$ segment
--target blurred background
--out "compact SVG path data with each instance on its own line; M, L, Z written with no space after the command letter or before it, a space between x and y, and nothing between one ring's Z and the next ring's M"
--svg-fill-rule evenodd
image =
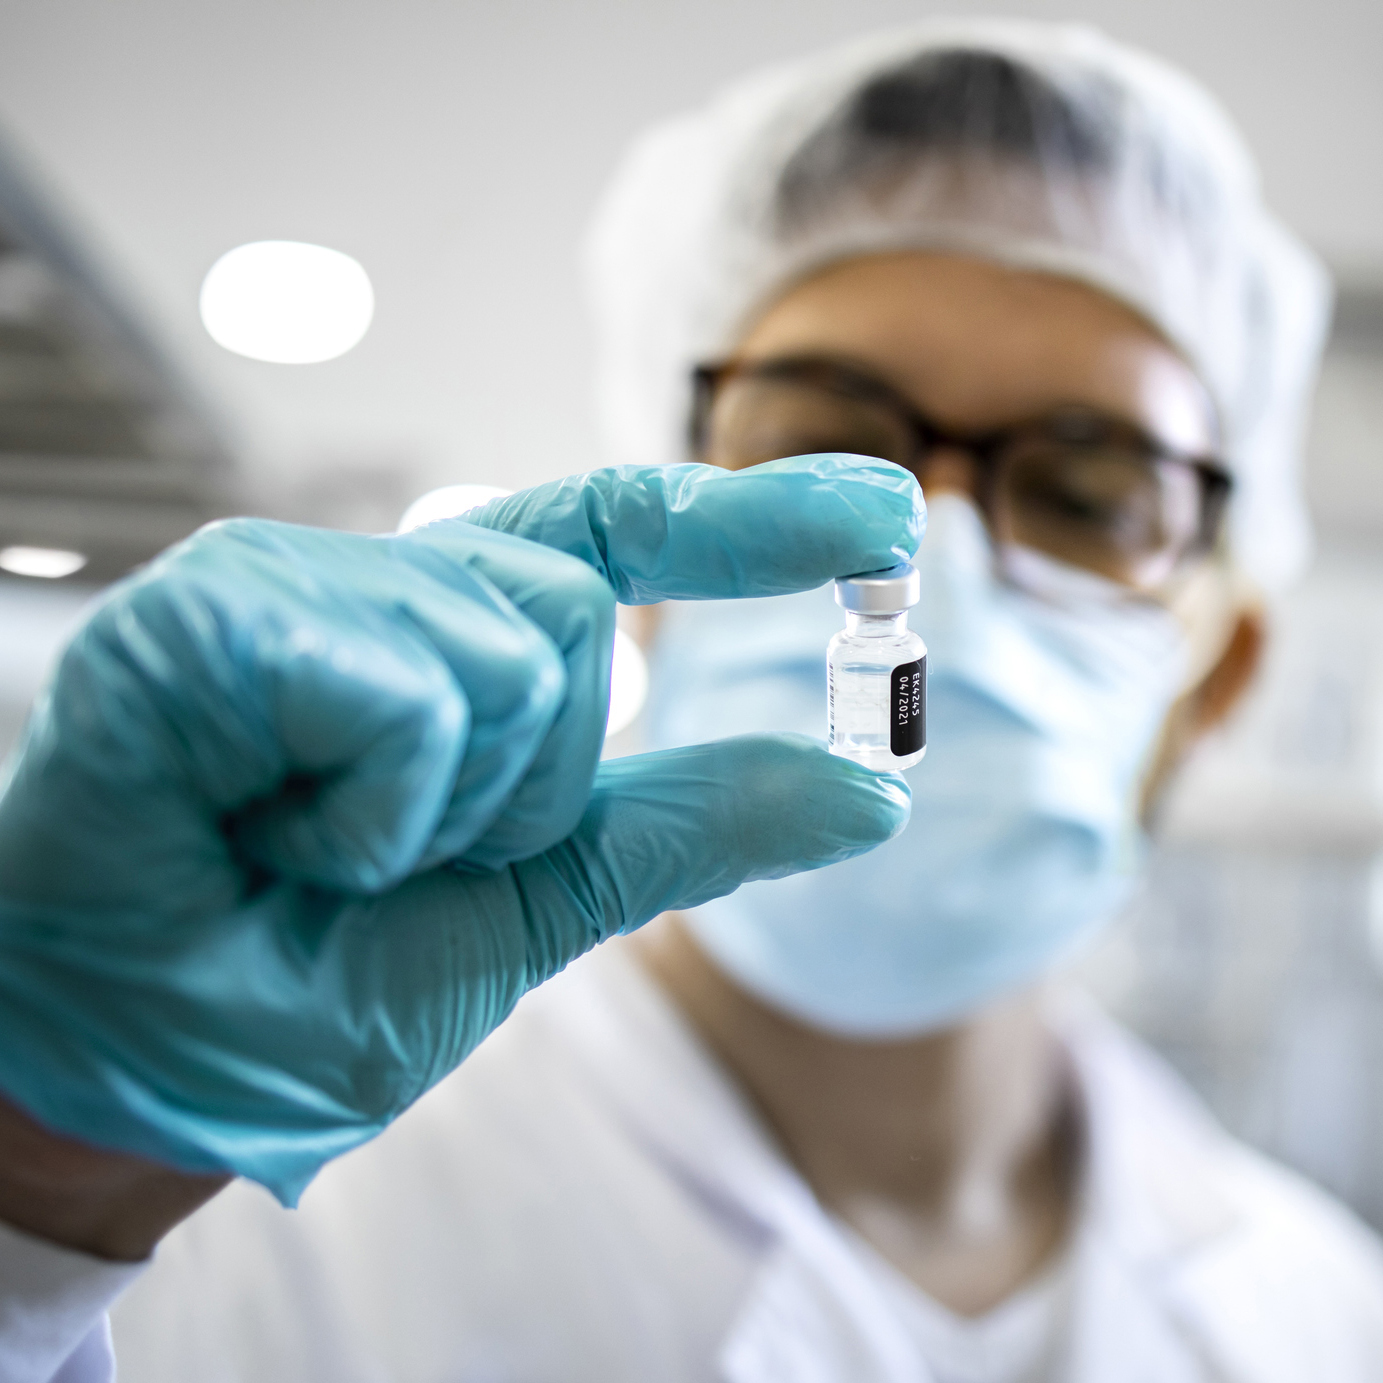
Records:
M626 142L647 122L694 102L744 68L922 14L994 8L871 0L472 1L252 0L217 7L164 0L9 0L0 62L0 568L0 750L11 742L58 645L99 586L216 514L250 511L360 530L391 529L411 499L438 484L467 483L515 488L601 463L592 417L577 251L592 204ZM1091 22L1182 64L1218 94L1257 151L1271 203L1332 265L1341 295L1309 447L1308 482L1320 547L1311 575L1275 612L1271 666L1246 711L1200 755L1165 809L1150 889L1083 967L1105 1001L1164 1050L1234 1130L1317 1178L1383 1227L1383 182L1377 158L1383 143L1383 7L1360 0L1101 0L1025 2L1007 12ZM374 284L374 320L355 349L323 364L270 364L216 345L198 317L202 280L225 251L260 240L310 241L353 256Z

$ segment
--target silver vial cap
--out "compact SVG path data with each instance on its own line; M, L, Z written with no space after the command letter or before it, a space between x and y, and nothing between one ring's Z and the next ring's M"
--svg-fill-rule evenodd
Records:
M905 562L886 569L839 577L835 581L835 602L848 611L860 614L885 614L896 613L916 605L920 597L920 579L916 568L910 563Z

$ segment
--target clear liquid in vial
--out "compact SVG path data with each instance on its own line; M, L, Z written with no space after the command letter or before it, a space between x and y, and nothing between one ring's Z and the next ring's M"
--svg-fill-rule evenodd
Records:
M877 771L898 771L918 762L925 756L925 642L906 628L906 614L878 616L847 614L847 628L834 636L828 647L829 750Z

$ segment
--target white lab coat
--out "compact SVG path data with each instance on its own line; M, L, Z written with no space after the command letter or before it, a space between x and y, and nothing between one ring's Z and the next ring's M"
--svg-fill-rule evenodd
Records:
M142 1271L141 1265L108 1262L43 1241L0 1223L0 1383L113 1383L116 1371L106 1310Z
M291 1214L251 1185L236 1186L172 1235L113 1316L122 1383L699 1383L924 1383L930 1376L851 1237L821 1208L721 1072L631 957L614 942L532 996L468 1063L378 1141L325 1170ZM1060 1019L1086 1108L1089 1153L1082 1216L1073 1242L1071 1308L1054 1377L1074 1383L1355 1383L1383 1379L1383 1260L1371 1234L1318 1191L1226 1138L1157 1059L1088 1009Z

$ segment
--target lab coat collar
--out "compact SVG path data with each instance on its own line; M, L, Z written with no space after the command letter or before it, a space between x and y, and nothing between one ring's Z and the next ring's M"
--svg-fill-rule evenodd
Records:
M1077 1383L1173 1383L1205 1377L1209 1361L1223 1355L1220 1338L1242 1334L1247 1321L1221 1319L1222 1283L1244 1273L1244 1261L1232 1250L1245 1218L1228 1171L1228 1140L1198 1103L1152 1055L1133 1042L1082 995L1066 990L1052 997L1048 1013L1073 1069L1084 1131L1083 1184L1072 1245L1075 1293L1062 1377ZM1220 1270L1187 1291L1187 1278L1209 1261L1218 1261ZM1225 1373L1226 1383L1258 1383L1271 1375ZM1279 1334L1263 1322L1263 1339Z
M733 1383L790 1377L803 1383L849 1378L861 1383L928 1383L930 1377L837 1227L775 1145L770 1132L642 967L616 944L603 947L546 997L583 1079L635 1140L733 1233L754 1242L761 1266L723 1343L722 1375ZM1083 1199L1071 1252L1076 1255L1074 1315L1062 1377L1073 1383L1169 1383L1204 1378L1207 1360L1239 1360L1216 1375L1237 1383L1263 1383L1280 1377L1269 1359L1244 1360L1243 1338L1254 1334L1253 1307L1234 1286L1245 1266L1235 1242L1243 1217L1233 1186L1232 1144L1160 1064L1080 997L1066 995L1052 1005L1052 1019L1072 1063L1084 1114L1086 1156ZM1266 1319L1257 1333L1265 1342L1279 1334Z
M1071 1064L1080 1105L1084 1148L1082 1226L1098 1226L1121 1258L1142 1270L1165 1270L1233 1230L1240 1221L1238 1202L1225 1175L1227 1138L1196 1099L1153 1056L1132 1041L1079 992L1064 989L1049 996L1048 1017Z
M1075 1304L1071 1357L1060 1377L1088 1381L1214 1379L1232 1383L1298 1383L1306 1377L1338 1381L1374 1378L1380 1327L1376 1303L1377 1264L1373 1248L1354 1241L1343 1215L1229 1137L1162 1063L1078 995L1067 995L1052 1017L1075 1066L1085 1105L1088 1166L1075 1277L1081 1297Z
M719 1371L727 1383L756 1383L789 1378L798 1383L933 1383L838 1229L776 1145L770 1132L684 1019L633 957L608 944L581 961L582 979L549 995L569 1051L592 1087L633 1139L733 1234L752 1242L761 1264L722 1346Z

